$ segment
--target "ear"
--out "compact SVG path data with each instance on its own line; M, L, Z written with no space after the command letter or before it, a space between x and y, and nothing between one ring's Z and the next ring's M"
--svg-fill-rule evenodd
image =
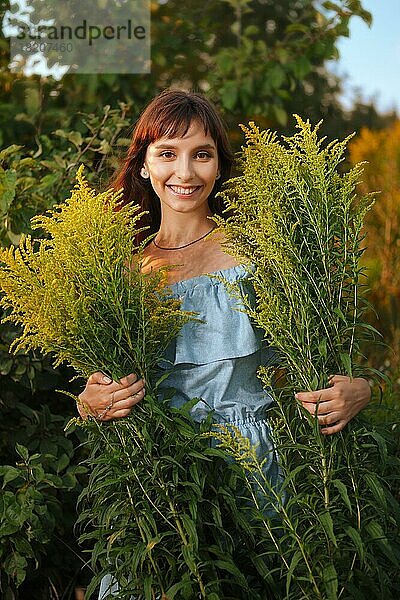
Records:
M148 179L149 178L149 174L148 171L147 171L145 166L143 166L140 172L141 176L145 179Z
M219 172L218 172L215 179L217 180L218 179L221 177L221 173Z

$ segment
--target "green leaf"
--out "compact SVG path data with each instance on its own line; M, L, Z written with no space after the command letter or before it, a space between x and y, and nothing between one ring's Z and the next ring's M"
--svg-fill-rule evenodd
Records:
M232 562L230 562L222 560L217 560L215 561L214 562L215 566L226 571L232 575L240 582L245 583L245 579L243 575L236 565Z
M4 358L0 363L0 375L5 376L9 374L12 368L13 364L13 359L11 358Z
M23 462L28 462L29 458L29 452L27 448L17 443L16 446L16 451L20 457L25 461Z
M375 499L378 503L383 509L385 512L387 509L387 505L385 493L375 473L367 473L364 475L364 479L369 489L372 493Z
M194 522L190 518L187 514L183 513L180 516L181 519L184 527L188 535L190 544L194 547L192 548L197 549L198 545L198 536L196 527Z
M347 320L341 309L339 307L335 307L333 310L333 311L347 326Z
M322 338L318 345L318 349L321 356L326 359L327 357L327 343L326 338Z
M201 400L201 398L195 397L190 400L186 401L179 409L179 413L180 412L187 417L189 417L191 411Z
M173 600L178 592L185 589L186 588L188 584L188 580L183 578L182 580L177 583L173 585L167 590L165 594L168 599L169 600ZM211 596L207 595L207 599Z
M6 215L14 199L16 190L17 177L17 173L14 171L5 171L0 168L0 215Z
M0 151L0 162L4 161L7 158L11 156L20 152L20 150L24 147L21 145L17 145L13 144L1 150Z
M336 548L337 546L337 541L334 532L333 521L331 515L328 511L326 511L319 514L318 517L322 526L323 526L324 530L327 535L328 539L330 539L335 546Z
M4 469L3 484L3 490L7 483L8 483L16 479L22 475L20 469L16 468L12 466L4 466L3 469Z
M36 555L30 543L25 539L21 537L14 539L15 548L20 553L18 554L24 555L28 558L32 558Z
M338 579L336 570L334 564L330 564L323 567L322 577L325 588L327 600L337 600L338 586Z
M79 149L83 143L83 141L81 133L77 131L71 131L73 132L68 132L66 136L69 141L70 141Z
M380 458L382 462L382 464L385 464L387 460L388 452L387 444L385 440L379 433L375 431L371 431L370 433L371 437L375 440L378 446L379 450Z
M63 470L69 465L70 459L65 453L63 453L58 460L57 463L56 469L57 473L58 473Z
M345 529L346 534L350 537L353 542L361 563L365 562L364 561L364 545L360 535L359 531L354 528L351 526L346 526Z
M62 476L62 480L59 480L59 483L57 487L62 488L66 488L70 490L75 488L77 484L77 480L74 474L68 471Z
M302 553L300 550L296 550L293 555L290 564L286 577L286 595L289 596L291 583L296 567L303 557Z
M215 59L219 68L224 75L229 75L235 63L235 59L233 54L224 49L218 53Z
M152 591L153 582L153 578L151 575L147 575L144 577L143 584L143 588L145 599L146 600L152 600L153 596Z
M351 357L346 353L340 353L340 360L343 367L347 375L350 376L352 375L352 364Z
M27 561L25 557L21 555L14 551L6 560L4 563L4 569L5 571L15 583L18 588L24 580L26 576Z
M182 552L184 560L186 564L189 568L192 573L195 574L197 570L197 566L193 555L193 548L189 545L183 545L182 548Z
M228 110L233 110L236 105L238 97L238 85L236 81L226 81L222 88L221 93L221 100L224 107Z
M279 89L283 84L286 78L286 75L284 70L278 63L269 70L266 76L271 87L275 89Z
M311 69L311 64L309 60L306 56L302 55L295 59L291 65L292 70L296 79L300 80L304 79Z
M380 524L376 521L369 521L365 527L371 538L377 544L380 549L384 554L390 561L398 570L399 563L399 559L397 554L391 546Z
M342 9L342 7L338 4L332 1L328 0L325 0L322 5L325 9L326 10L332 11L338 13L340 13Z
M336 488L339 492L341 496L343 501L347 507L350 513L351 515L352 513L352 507L351 502L349 498L347 489L343 482L337 479L333 479L332 483Z
M20 530L20 524L8 523L3 523L5 524L0 524L0 537L4 537L12 535Z

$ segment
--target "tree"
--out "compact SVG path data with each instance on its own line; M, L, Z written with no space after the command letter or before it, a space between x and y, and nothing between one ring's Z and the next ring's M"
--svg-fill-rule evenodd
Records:
M261 126L286 126L288 115L308 105L311 95L319 117L325 113L327 75L324 69L325 62L337 56L336 43L341 36L349 36L349 20L355 15L370 23L371 17L358 0L340 0L336 2L305 0L209 0L205 2L168 0L162 3L151 1L152 29L152 66L150 74L126 75L109 74L87 75L73 74L65 76L60 82L37 76L12 75L8 70L8 41L1 40L1 81L0 104L4 108L0 125L5 145L17 141L32 147L39 146L37 139L65 123L66 112L71 127L75 128L79 122L78 112L99 110L103 104L115 105L117 99L139 107L162 89L172 84L199 89L210 95L225 112L228 123L237 129L237 122L256 118ZM68 7L57 3L58 11L68 11Z
M379 319L377 325L384 335L386 341L391 344L396 354L393 366L399 367L400 361L399 351L400 347L400 120L378 132L364 127L358 137L350 144L350 158L353 163L368 160L360 186L364 192L379 191L375 204L366 219L366 246L365 258L368 269L371 299L376 308Z

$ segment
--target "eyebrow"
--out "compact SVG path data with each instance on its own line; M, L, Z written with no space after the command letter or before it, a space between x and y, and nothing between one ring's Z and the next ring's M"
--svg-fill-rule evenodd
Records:
M156 149L175 149L175 147L173 144L161 143L163 144L156 145L155 148ZM215 146L211 144L203 144L193 149L196 150L203 149L208 148L206 149L211 149L215 150Z

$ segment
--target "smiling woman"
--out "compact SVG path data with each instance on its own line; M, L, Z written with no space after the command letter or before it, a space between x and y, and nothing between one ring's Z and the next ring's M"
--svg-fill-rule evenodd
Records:
M217 161L217 167L213 184L209 191L208 202L210 213L222 215L223 203L216 195L221 189L222 183L230 177L233 156L224 124L218 113L202 95L178 90L165 90L144 109L135 126L130 147L121 167L112 180L112 186L117 189L123 188L123 197L125 201L138 200L143 208L150 213L143 218L143 225L148 226L148 230L142 233L142 239L149 234L155 233L160 229L161 219L161 209L160 200L152 185L151 177L143 177L143 170L149 157L148 148L152 146L152 159L157 144L158 158L166 164L178 162L181 170L182 156L176 157L176 143L180 144L185 139L185 160L193 166L193 162L206 163ZM178 174L175 178L164 182L170 185L178 184L182 187L189 187L196 182L190 180L185 183L182 179L182 174ZM196 126L197 143L193 141L193 128L187 136L192 124ZM192 151L195 155L188 155L188 150ZM206 153L210 155L210 159L206 158ZM145 167L144 172L149 172Z
M221 199L215 195L230 175L232 155L223 123L212 104L199 94L175 90L167 90L153 100L138 119L127 156L112 184L115 189L124 188L124 201L136 200L147 213L144 224L148 226L142 237L154 234L145 249L142 271L149 272L164 265L170 267L167 273L171 297L179 298L183 309L197 313L200 320L188 322L166 352L160 368L169 375L165 385L176 390L170 404L179 407L192 398L200 399L191 410L192 417L200 423L212 409L214 422L232 425L253 445L262 464L264 473L273 488L280 487L279 467L268 418L272 397L264 388L257 374L258 367L273 360L273 350L264 342L261 330L256 328L246 313L238 310L238 302L229 292L224 282L237 284L248 299L255 295L249 281L250 266L245 266L222 250L223 237L212 216L224 214ZM103 378L103 373L94 373L80 396L81 404L99 420L106 421L129 414L143 397L144 382L132 374L117 383ZM337 432L368 402L370 395L369 385L365 380L342 377L323 392L328 411L318 418L324 434ZM300 399L311 413L315 410L315 399L306 393ZM105 598L114 585L113 579L105 578L101 593Z
M218 151L214 141L201 122L193 120L184 136L175 138L163 138L148 145L141 173L142 178L148 179L161 204L161 220L158 234L144 251L145 259L143 266L145 272L165 264L174 265L174 269L169 272L169 283L201 274L208 271L235 266L237 261L223 252L217 235L207 237L215 228L215 224L208 218L213 216L208 201L216 182L220 177Z
M218 156L216 147L210 135L206 135L201 123L193 122L184 136L179 138L173 138L168 144L165 138L148 146L141 174L145 179L149 178L153 189L160 200L162 207L162 217L160 230L158 239L176 246L189 242L195 232L200 233L195 221L204 222L204 217L212 215L207 202L216 181L220 176L218 169ZM178 231L171 221L181 220L178 214L190 212L194 214L190 224L194 231L184 230ZM163 239L176 235L185 239ZM207 223L206 231L210 229L210 223ZM164 231L168 225L169 232Z

